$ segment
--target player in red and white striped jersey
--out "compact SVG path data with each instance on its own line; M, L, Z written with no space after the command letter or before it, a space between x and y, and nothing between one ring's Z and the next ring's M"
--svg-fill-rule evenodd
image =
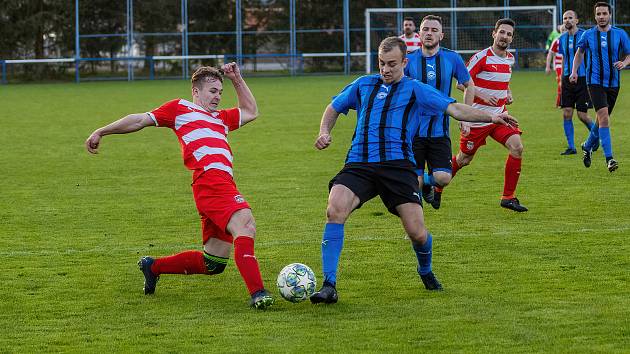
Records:
M86 141L87 151L97 153L101 138L106 135L131 133L149 126L167 127L173 130L180 143L185 166L193 172L192 191L201 219L204 251L187 251L163 258L142 257L138 264L145 277L144 294L153 294L160 274L218 274L224 271L233 245L236 265L247 286L253 307L263 309L273 304L273 298L264 288L257 259L254 255L255 222L249 205L238 191L233 179L233 157L227 138L228 133L255 119L259 113L254 97L241 75L236 62L223 65L222 70L211 67L201 67L192 75L192 102L182 99L171 100L151 112L130 115L94 131ZM217 110L223 91L223 75L231 80L238 98L238 107L224 110Z
M547 54L545 71L548 75L552 70L552 60L553 62L553 70L556 72L557 90L556 107L560 107L561 85L562 77L563 55L559 53L559 40L557 39L553 41L553 42ZM559 26L561 33L565 32L564 26Z
M513 100L509 86L514 58L507 50L513 39L515 24L512 19L499 19L496 24L492 34L494 41L492 46L481 51L472 56L468 64L468 69L475 86L475 96L473 107L496 114L508 111L505 106L511 104ZM517 126L504 126L486 123L465 123L460 125L461 129L460 144L460 150L457 155L453 157L452 164L453 177L460 168L469 164L477 150L486 143L486 138L489 136L507 148L509 153L505 168L504 190L500 205L505 208L520 212L529 210L520 204L519 200L514 196L520 174L523 147L520 135L521 133Z
M422 40L420 34L416 32L416 27L414 19L411 17L405 17L403 21L403 34L399 36L405 43L407 47L407 53L410 53L416 50L421 48L422 44Z

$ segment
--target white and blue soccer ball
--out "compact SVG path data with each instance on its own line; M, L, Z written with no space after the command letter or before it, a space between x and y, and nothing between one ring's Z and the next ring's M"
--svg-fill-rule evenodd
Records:
M294 303L300 302L306 300L315 292L316 286L316 278L310 267L300 263L293 263L284 267L279 274L277 278L277 286L282 297L287 300Z

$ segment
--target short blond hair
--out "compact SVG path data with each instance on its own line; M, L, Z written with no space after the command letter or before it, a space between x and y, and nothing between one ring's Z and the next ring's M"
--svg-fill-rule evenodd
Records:
M383 40L380 44L378 48L379 52L387 53L388 52L392 51L395 47L399 48L402 54L402 55L404 59L407 49L407 47L405 43L401 38L394 36L390 37L388 37Z
M191 78L191 83L193 87L200 87L203 83L208 82L214 80L218 80L223 83L223 70L214 67L208 66L203 66L196 69Z

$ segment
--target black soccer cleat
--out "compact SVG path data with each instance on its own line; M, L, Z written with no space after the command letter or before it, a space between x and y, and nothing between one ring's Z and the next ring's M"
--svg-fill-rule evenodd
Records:
M430 272L424 275L420 274L420 277L426 289L432 291L442 291L443 287L442 286L433 273L434 272Z
M269 294L267 290L261 289L253 294L250 301L250 306L256 309L265 310L274 304L275 301L273 297Z
M438 209L440 208L441 204L441 198L442 192L436 191L434 191L433 200L434 201L430 203L433 208L437 210Z
M568 148L563 152L559 154L563 156L578 154L577 153L576 149Z
M425 202L429 204L431 204L433 202L434 198L434 190L433 186L429 185L423 184L422 189L422 196Z
M607 161L607 167L609 171L609 172L613 172L618 169L618 163L614 158L613 160L612 158Z
M151 267L154 262L154 258L147 256L141 258L138 262L139 269L143 272L145 278L144 287L144 294L147 295L154 294L157 283L159 279L159 276L157 276L151 271Z
M591 165L592 150L588 150L586 149L584 144L581 144L581 148L583 153L583 163L585 167L589 168Z
M316 304L320 303L331 304L338 302L338 295L335 286L329 282L325 281L321 289L310 296L311 303Z
M520 204L519 200L516 198L513 198L509 199L502 199L500 205L504 208L512 210L518 212L524 212L528 211L528 208Z

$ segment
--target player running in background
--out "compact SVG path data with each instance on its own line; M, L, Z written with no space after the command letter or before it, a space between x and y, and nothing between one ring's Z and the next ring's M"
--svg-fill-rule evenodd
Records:
M407 53L415 51L421 47L421 40L420 36L416 31L416 26L413 17L405 17L403 21L403 34L399 36L405 43L407 47Z
M310 297L311 303L335 303L338 299L336 288L337 270L344 239L344 224L352 212L366 202L378 195L391 213L400 217L404 228L411 241L418 263L417 270L426 290L441 290L442 286L432 273L432 237L424 225L419 186L413 158L412 143L420 124L420 118L447 113L456 119L504 124L516 122L505 113L491 114L457 102L429 86L405 76L403 71L407 62L405 42L397 37L388 37L380 43L378 52L380 75L367 75L359 78L344 88L325 109L315 147L320 150L328 147L332 141L331 132L340 113L347 114L350 109L357 110L357 123L351 145L343 168L329 183L330 190L327 209L327 218L321 246L324 281L322 288Z
M562 74L562 63L563 59L562 54L558 53L558 36L553 42L548 51L546 61L546 66L545 71L547 75L552 71L555 71L556 75L557 86L556 107L560 107L561 86ZM560 26L560 30L563 34L565 30L563 25Z
M495 114L507 112L506 105L511 104L513 99L509 86L514 58L512 54L508 52L508 48L513 40L515 23L512 19L506 18L497 21L492 34L494 40L492 46L481 51L472 56L468 64L468 69L475 85L475 98L473 107ZM507 148L509 152L505 166L503 195L499 206L519 212L524 212L528 210L525 206L521 205L515 194L521 170L523 146L520 135L521 131L517 126L507 126L482 123L461 123L460 150L457 155L453 157L452 166L452 173L454 177L458 170L470 163L478 149L486 143L486 138L489 136Z
M580 38L577 45L578 49L574 58L570 79L571 83L578 83L579 77L578 70L584 61L585 53L588 53L587 58L586 81L591 100L596 111L597 123L593 126L587 139L581 146L583 153L583 162L586 167L590 167L592 152L599 138L605 157L608 170L613 173L618 167L618 162L613 158L613 154L609 120L619 92L621 71L630 64L630 41L628 35L624 30L610 25L611 6L604 2L599 2L594 5L595 18L597 25L586 31Z
M408 63L404 71L405 75L418 80L435 88L447 96L451 97L452 79L456 79L458 83L464 86L464 103L472 106L474 98L474 87L467 69L460 55L453 51L440 47L440 42L443 38L442 21L439 16L429 15L423 18L420 27L420 34L423 44L421 49L407 55ZM422 119L418 135L413 139L413 149L418 171L419 181L426 201L436 209L440 208L442 189L451 181L451 160L452 154L449 130L449 117L446 113ZM436 191L431 198L431 190L434 186ZM424 172L425 162L428 168L426 175Z
M187 251L161 258L142 257L138 263L145 277L144 294L153 294L161 274L218 274L224 272L233 244L236 265L251 295L250 306L264 310L275 301L264 288L257 259L254 255L255 222L249 205L238 191L233 179L232 162L233 158L226 134L252 121L258 116L258 108L254 97L241 75L239 68L234 62L223 66L222 71L212 67L201 67L192 75L192 102L182 99L174 99L147 113L131 114L93 132L86 141L87 151L96 154L101 140L104 135L133 133L149 126L171 128L177 136L182 149L185 167L193 171L192 189L197 208L201 217L204 251ZM217 110L223 91L223 73L231 80L238 98L238 107L224 110Z
M587 116L587 111L589 107L589 100L586 82L584 65L582 64L578 70L578 79L577 83L571 83L569 77L572 71L572 67L574 55L577 49L577 44L579 39L585 31L577 27L578 21L578 17L576 12L572 10L568 10L563 15L563 25L566 30L563 33L554 43L550 51L558 54L567 60L561 60L561 104L563 115L563 124L564 132L567 142L567 149L560 155L571 155L577 153L575 146L574 139L573 110L577 110L578 117L590 132L593 127L594 122Z

